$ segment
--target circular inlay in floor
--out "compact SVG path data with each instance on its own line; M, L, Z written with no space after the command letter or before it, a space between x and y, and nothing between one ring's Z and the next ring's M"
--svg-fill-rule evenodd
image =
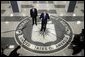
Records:
M33 25L32 27L32 20L29 18L23 19L19 24L16 29L15 34L15 39L17 43L18 44L20 44L18 45L24 44L21 46L29 51L30 51L38 53L44 53L45 54L50 53L57 52L63 49L69 45L72 40L73 35L72 32L72 31L69 25L64 19L60 18L53 16L55 17L51 16L50 15L50 20L48 20L47 27L45 32L42 32L40 31L41 27L41 21L40 23L39 18L37 24L38 25Z

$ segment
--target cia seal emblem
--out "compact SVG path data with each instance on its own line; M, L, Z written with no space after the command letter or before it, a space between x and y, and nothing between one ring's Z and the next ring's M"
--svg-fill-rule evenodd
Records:
M32 22L31 24L32 20L29 18L23 19L19 24L16 29L15 34L15 39L18 45L19 43L19 45L23 44L23 46L22 47L30 51L38 53L43 53L47 54L48 53L57 52L63 49L69 45L69 44L72 40L73 34L71 29L69 25L64 19L53 16L50 16L50 19L47 24L47 27L45 32L41 32L40 30L41 26L41 22L40 21L36 22L39 24L37 26L35 25L32 26Z

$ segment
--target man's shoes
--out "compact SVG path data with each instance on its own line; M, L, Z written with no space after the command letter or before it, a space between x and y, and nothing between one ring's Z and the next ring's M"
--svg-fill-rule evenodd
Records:
M42 30L43 29L39 30L42 31Z
M36 25L37 25L37 24L36 23Z
M44 31L45 33L45 30Z

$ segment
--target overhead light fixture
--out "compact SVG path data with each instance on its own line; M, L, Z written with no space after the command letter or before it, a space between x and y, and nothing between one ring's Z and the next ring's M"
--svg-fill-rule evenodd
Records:
M80 24L81 22L82 21L77 21L77 24Z
M14 48L15 46L14 45L10 45L9 48Z
M10 22L6 21L5 24L8 24Z
M73 16L76 16L76 14L73 14Z
M11 18L13 15L14 14L10 14Z

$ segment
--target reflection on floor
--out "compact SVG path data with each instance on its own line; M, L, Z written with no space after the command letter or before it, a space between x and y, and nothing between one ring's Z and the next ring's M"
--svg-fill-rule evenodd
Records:
M50 42L50 41L54 41L57 40L56 36L52 35L55 34L56 35L55 31L54 24L49 24L49 23L52 23L52 21L49 21L47 25L47 28L50 28L48 30L49 31L48 33L46 33L47 31L44 34L42 34L43 32L39 33L41 28L41 24L38 24L37 26L35 25L33 26L33 30L32 30L32 40L36 42L37 41L37 42L42 42L42 43ZM53 34L51 34L52 32ZM49 32L50 32L50 33ZM46 34L47 34L47 35Z
M38 10L39 16L41 12L46 11L51 15L56 16L57 18L57 16L62 18L67 21L70 26L71 27L74 34L79 34L84 27L84 2L82 1L77 1L76 8L75 6L75 11L72 13L65 12L67 11L65 9L66 1L20 1L22 2L21 5L21 12L19 13L13 13L12 9L11 5L9 1L1 1L1 32L5 32L6 33L1 33L1 47L6 48L4 52L6 55L10 55L9 54L13 49L14 48L9 49L8 46L10 45L14 45L16 47L17 45L14 39L15 30L17 26L20 22L22 20L25 18L30 16L29 11L30 13L30 8L32 7L36 7ZM28 51L22 48L17 52L21 53L20 57L21 56L29 56L27 55L32 56L72 56L71 53L72 55L72 50L67 48L68 49L65 49L58 53L46 54L39 54ZM81 52L78 54L74 56L84 56L84 50L81 51L83 52ZM78 25L77 22L77 21L80 21ZM74 14L75 16L72 15ZM51 25L53 25L52 23ZM13 14L13 17L12 15Z
M37 54L37 53L32 53L33 52L27 51L22 48L20 51L17 52L21 53L21 56L30 56L32 55L35 56L38 55L38 56L41 56L42 55L42 56L71 56L72 53L72 50L67 48L57 53L52 53L52 54ZM5 47L5 45L7 45L8 42L8 45L10 45L11 40L12 42L11 45L15 45L16 48L17 44L14 42L15 40L14 40L14 37L9 37L7 38L7 37L3 37L1 42L2 42L2 46ZM74 31L74 33L79 33L79 31L78 32L75 32L77 29L75 30L75 28L74 27L75 27L74 24L75 24L78 28L79 26L77 24L75 24L75 21L73 25L73 22L70 21L70 22L68 22L69 24L71 26ZM55 31L54 27L51 21L49 21L47 27L52 29L53 28ZM41 26L40 26L40 24L39 24L40 22L38 24L37 28L35 24L33 27L36 29L33 29L33 30L37 30L38 29L39 30ZM7 49L5 50L5 54L7 54L8 55L10 53L11 49ZM83 26L82 24L84 23L81 23L82 27L79 28L82 28ZM81 57L81 53L79 53L77 56L79 56L79 54L80 54ZM4 36L4 35L6 36L5 34L1 35ZM52 31L51 32L53 32L55 34L55 32ZM28 52L29 54L25 53ZM13 32L11 32L12 34ZM4 39L6 39L5 41ZM7 53L6 51L8 51ZM49 26L49 25L51 25ZM51 28L51 27L53 27ZM10 34L8 33L10 35ZM54 38L56 38L54 37ZM23 52L23 51L25 51ZM18 19L18 18L17 18ZM3 24L3 23L2 24ZM71 24L72 23L72 24ZM58 24L57 24L58 25ZM5 25L4 26L5 26ZM52 26L51 26L52 25ZM74 27L73 26L74 26ZM3 27L2 28L3 28ZM12 28L11 29L12 29ZM13 28L14 29L14 28ZM16 28L15 28L16 29ZM81 31L80 31L81 32ZM10 41L9 41L10 40ZM4 45L4 46L3 46ZM12 49L13 50L13 49Z

